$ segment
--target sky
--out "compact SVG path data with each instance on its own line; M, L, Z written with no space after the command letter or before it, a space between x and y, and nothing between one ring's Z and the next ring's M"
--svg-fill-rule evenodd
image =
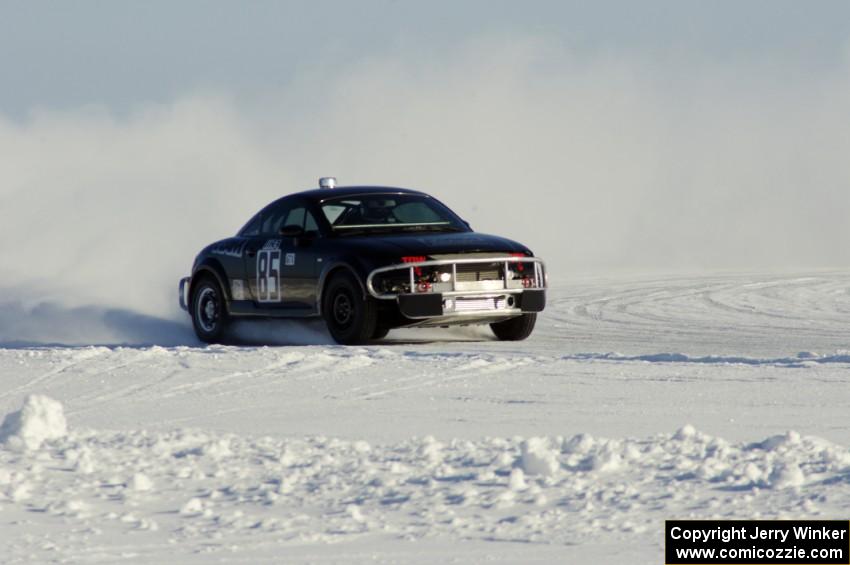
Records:
M173 287L202 245L233 234L255 210L281 195L315 186L318 176L336 175L340 183L408 186L435 194L480 230L518 239L548 261L554 280L625 272L642 274L727 270L798 270L848 267L850 189L850 4L843 2L625 2L505 1L415 2L377 0L360 2L0 2L0 240L4 241L1 290L23 303L118 304L156 315L174 315Z
M725 65L747 60L777 68L795 66L795 72L816 73L846 65L850 22L850 7L846 2L750 1L695 2L691 1L598 2L477 0L421 2L395 0L255 2L201 1L185 0L178 2L3 2L0 6L0 66L4 74L0 103L6 115L20 118L37 107L68 109L100 104L114 111L125 111L140 103L165 102L200 89L235 93L250 97L286 88L309 76L317 89L331 85L336 74L367 59L392 57L407 66L442 64L467 43L484 37L501 46L532 37L562 44L561 58L607 55L646 58L653 66L679 72L706 64Z

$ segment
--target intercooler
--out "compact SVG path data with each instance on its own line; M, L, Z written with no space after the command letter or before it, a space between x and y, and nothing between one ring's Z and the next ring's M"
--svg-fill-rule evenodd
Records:
M479 311L489 311L505 309L507 300L505 296L497 297L475 298L456 298L454 301L454 312Z

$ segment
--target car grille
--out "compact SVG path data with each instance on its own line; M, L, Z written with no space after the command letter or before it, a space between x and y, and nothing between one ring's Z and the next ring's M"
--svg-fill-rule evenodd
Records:
M491 263L487 264L458 264L456 267L457 281L462 282L469 282L486 281L501 280L501 266L497 263Z

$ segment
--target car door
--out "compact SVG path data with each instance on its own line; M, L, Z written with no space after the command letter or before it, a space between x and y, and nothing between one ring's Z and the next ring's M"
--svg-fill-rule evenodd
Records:
M261 226L258 233L250 237L245 250L245 270L249 294L258 310L278 310L288 307L286 293L282 285L281 270L284 260L283 239L280 235L279 231L292 207L292 203L285 200L274 204L262 212Z
M289 311L293 316L306 314L315 307L315 255L310 248L311 235L309 231L302 237L281 236L281 229L295 225L308 230L315 226L315 221L303 202L296 200L285 200L270 207L264 212L260 232L246 244L245 266L250 294L257 308L273 312Z
M281 244L283 252L283 260L281 268L281 281L287 295L287 300L291 308L300 310L304 316L314 312L316 303L317 274L318 270L315 242L319 235L318 227L314 217L304 201L295 205L289 212L284 222L284 228L299 227L302 232L299 236L284 237Z

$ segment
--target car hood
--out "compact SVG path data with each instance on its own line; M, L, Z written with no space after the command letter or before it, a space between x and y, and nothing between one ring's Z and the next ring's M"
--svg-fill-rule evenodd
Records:
M473 232L456 233L410 234L386 234L371 236L361 236L346 238L340 240L371 253L380 253L397 258L410 255L424 255L428 256L444 254L487 252L526 253L530 252L527 247L514 241L501 237Z

